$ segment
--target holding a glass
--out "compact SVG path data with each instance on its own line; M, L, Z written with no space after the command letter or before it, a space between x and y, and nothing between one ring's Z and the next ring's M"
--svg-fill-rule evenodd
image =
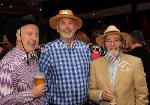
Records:
M33 85L32 90L33 97L37 98L38 97L42 97L45 93L46 90L45 85L45 79L43 74L39 72L36 72L34 75L34 84L36 85Z
M117 93L115 89L114 81L115 79L114 72L111 72L111 89L104 91L103 91L102 95L102 99L107 100L105 101L110 101L110 103L108 104L113 105L117 105Z
M117 105L117 95L116 91L113 90L112 93L113 96L110 102L110 105Z
M108 90L104 90L106 91L103 91L102 95L102 99L106 101L109 101L110 103L110 105L117 105L116 99L117 97L116 96L116 92L114 90L113 92Z
M116 72L115 72L113 68L111 71L110 69L111 79L111 92L113 97L112 98L110 102L110 105L117 105L117 93L115 89L115 82L114 84L115 80L116 75L115 77Z
M40 72L37 72L35 75L34 79L35 83L35 85L40 85L45 83L45 81L44 74Z

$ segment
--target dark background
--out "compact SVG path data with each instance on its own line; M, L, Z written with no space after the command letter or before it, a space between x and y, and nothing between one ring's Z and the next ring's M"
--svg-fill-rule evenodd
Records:
M83 26L80 31L84 31L92 40L93 41L97 35L101 35L108 25L113 24L117 26L120 30L126 32L130 33L129 32L135 29L137 29L141 30L144 34L145 39L148 40L150 39L149 35L150 33L149 26L150 28L150 1L148 0L0 0L0 34L5 34L5 26L8 21L14 18L16 18L31 14L39 21L43 23L46 31L44 32L48 31L49 32L43 34L43 38L42 36L41 39L44 43L53 40L58 37L55 32L55 31L50 28L48 22L49 18L54 15L58 14L59 10L62 9L71 9L74 13L75 15L80 16L83 20ZM120 8L127 5L126 9L122 9ZM109 11L103 12L102 11L108 10L106 9L110 9ZM144 5L139 7L138 5Z

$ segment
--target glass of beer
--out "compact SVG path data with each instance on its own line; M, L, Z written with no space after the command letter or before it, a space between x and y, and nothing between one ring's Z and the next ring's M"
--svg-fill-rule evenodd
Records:
M37 72L35 75L34 79L35 83L35 85L38 85L46 83L45 82L44 74L40 72Z

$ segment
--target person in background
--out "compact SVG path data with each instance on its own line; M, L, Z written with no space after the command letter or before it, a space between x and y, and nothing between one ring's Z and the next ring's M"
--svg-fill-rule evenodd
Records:
M0 35L0 61L3 57L4 55L3 51L4 53L3 43L4 45L3 39L3 35Z
M99 51L95 50L98 48L95 44L94 46L93 43L90 43L90 40L88 36L84 33L80 31L77 31L75 35L75 38L86 43L87 43L91 50L92 58L92 60L96 59L100 57Z
M8 51L9 51L8 46L9 43L7 38L6 35L0 35L0 61L5 55Z
M97 51L96 50L95 44L94 46L91 42L90 44L90 40L88 36L84 33L80 31L77 31L75 35L75 37L76 39L84 42L87 43L91 50L92 58L93 60L99 58L100 56L99 52Z
M5 53L4 54L4 50L1 43L0 48L0 60L4 57Z
M148 96L148 92L146 80L143 66L140 58L125 54L122 52L124 40L125 40L128 34L120 31L116 26L112 25L111 25L107 27L108 28L104 31L104 35L100 35L96 40L98 45L104 45L104 47L107 51L105 56L99 58L91 62L90 78L89 85L89 99L100 105L100 104L105 105L147 105L148 103L148 99L147 101Z
M150 53L146 50L147 49L143 47L144 38L143 33L139 30L133 30L130 34L130 35L132 39L132 44L131 42L130 47L131 51L128 52L128 54L141 58L144 68L144 70L146 74L146 78L149 92L150 92L150 69L149 71L150 65L150 61L149 63L150 57ZM150 97L148 97L149 99L150 102ZM150 105L150 103L148 104Z
M131 49L130 46L131 42L132 44L131 36L129 35L127 35L125 41L123 45L123 52L127 54Z
M16 19L18 20L9 21L7 29L7 33L8 37L10 35L15 37L16 47L14 48L6 54L0 62L0 105L43 105L43 96L46 90L44 84L38 86L34 84L34 77L37 72L39 72L39 67L35 57L30 57L31 52L35 52L34 51L38 44L39 40L39 25L35 22L27 20L21 19Z
M90 39L89 38L84 32L78 31L77 31L75 35L75 37L76 39L84 42L88 44L90 43Z
M46 85L48 90L45 95L45 99L44 104L47 105L81 105L85 104L86 105L89 74L89 69L91 58L91 53L89 48L87 44L82 41L75 39L75 32L81 28L82 26L82 21L79 17L75 16L71 10L66 9L64 10L60 10L58 15L51 17L49 21L51 28L55 30L59 33L60 37L60 38L46 44L41 53L40 59L39 59L41 70L45 75L46 79Z

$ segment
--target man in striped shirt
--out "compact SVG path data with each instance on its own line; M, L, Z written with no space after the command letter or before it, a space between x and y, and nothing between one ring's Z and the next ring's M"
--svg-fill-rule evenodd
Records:
M14 35L14 38L16 34L16 38L15 40L16 44L16 47L6 54L6 55L0 62L0 105L43 105L43 100L42 96L43 96L46 90L44 86L44 84L36 86L35 84L34 86L34 77L36 72L39 72L39 67L37 61L36 63L36 59L30 58L27 56L31 53L28 52L33 52L36 48L38 44L39 40L39 29L36 23L32 21L20 19L12 21L8 24L8 34L6 35Z

